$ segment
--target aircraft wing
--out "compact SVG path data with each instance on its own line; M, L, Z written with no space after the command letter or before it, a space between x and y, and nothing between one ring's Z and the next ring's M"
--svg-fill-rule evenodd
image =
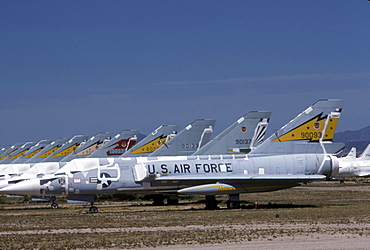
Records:
M221 177L222 176L191 176L175 178L166 176L159 177L154 180L158 181L179 181L179 183L187 182L189 184L176 190L163 190L158 192L169 193L175 193L189 195L210 195L233 194L237 194L241 192L246 192L250 193L255 192L265 192L278 190L292 187L300 185L303 182L309 182L326 178L324 175L299 175L272 174L268 175L233 175Z

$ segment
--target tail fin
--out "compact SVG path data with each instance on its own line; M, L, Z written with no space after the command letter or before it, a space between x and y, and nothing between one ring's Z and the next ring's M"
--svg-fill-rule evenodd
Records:
M357 159L362 160L370 160L370 144L369 144L362 153L360 157Z
M47 140L42 140L33 146L25 153L20 157L13 161L12 164L15 164L24 163L30 159L38 153L42 151L45 147L51 143L53 141Z
M2 164L2 161L7 158L20 148L20 147L25 144L23 143L17 143L9 147L5 150L3 152L1 156L0 157L0 164Z
M307 153L326 152L325 146L323 146L323 142L331 142L333 138L341 112L343 103L342 100L336 99L329 99L325 100L320 100L305 110L292 120L277 131L259 146L250 153L256 155L284 154L291 153Z
M55 140L48 145L42 150L36 154L31 158L26 161L26 163L37 163L42 161L52 154L57 150L64 144L68 141L68 138L60 138Z
M354 147L352 147L350 151L346 157L342 159L349 160L356 160L356 148Z
M112 135L112 133L108 132L101 132L92 137L87 141L74 150L74 152L70 154L61 160L63 162L67 162L73 159L80 158L85 158L97 150L101 147L108 141L109 141Z
M25 143L17 149L15 150L4 159L1 162L1 164L7 164L11 163L17 159L25 154L30 148L36 144L35 142L27 142Z
M164 125L159 127L143 139L136 144L122 155L123 156L135 156L133 157L140 156L146 156L158 149L161 146L165 143L173 138L176 134L178 129L178 125Z
M2 156L11 146L12 145L10 145L6 146L5 146L0 149L0 160Z
M46 158L45 158L43 162L58 162L60 161L70 154L74 152L77 148L81 146L82 143L87 141L88 137L89 136L80 135L76 135L64 144L57 150L49 156Z
M200 119L195 121L184 129L176 136L170 141L161 146L161 147L148 156L161 156L190 155L207 143L209 142L210 138L216 120Z
M120 156L132 147L136 143L139 132L138 130L125 130L120 133L115 136L115 137L105 144L98 150L89 155L88 158L95 158L112 157L116 157Z
M256 146L261 143L265 134L266 130L271 114L271 112L253 111L245 115L239 119L226 129L209 142L194 153L193 155L208 155L225 154L246 153L250 152L251 148Z

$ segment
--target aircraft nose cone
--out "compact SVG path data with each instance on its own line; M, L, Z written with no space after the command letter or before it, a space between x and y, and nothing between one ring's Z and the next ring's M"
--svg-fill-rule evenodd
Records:
M41 189L40 180L38 179L34 179L32 180L22 181L18 183L11 185L9 185L1 189L0 190L0 194L5 194L24 195L40 195L40 187Z

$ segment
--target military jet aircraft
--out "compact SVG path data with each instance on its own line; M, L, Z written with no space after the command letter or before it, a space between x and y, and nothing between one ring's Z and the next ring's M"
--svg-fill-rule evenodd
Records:
M356 158L356 148L353 147L347 156L342 158L337 158L335 164L338 165L338 171L333 173L331 177L349 178L356 177L369 177L370 175L370 143L365 149L360 156Z
M273 191L293 187L306 182L324 179L337 169L333 162L331 142L342 110L342 100L329 99L319 101L309 107L271 136L249 154L223 155L169 156L157 157L78 159L71 161L69 171L60 172L47 178L29 180L1 189L0 193L9 194L38 195L62 195L71 200L91 203L90 212L97 212L97 208L93 205L94 195L99 194L126 193L163 194L194 194L206 196L206 208L215 208L217 204L215 199L215 195L224 194L229 195L228 208L236 208L240 207L239 194L241 193ZM89 170L76 172L70 170L78 169L77 165L89 165Z
M37 154L38 149L31 153L32 157L25 163L19 164L12 164L3 171L5 172L15 172L15 169L23 168L24 172L22 172L10 179L6 178L0 182L0 188L17 183L24 180L32 178L41 177L47 174L52 174L62 167L69 161L75 158L96 157L109 157L119 155L121 155L124 150L131 146L136 142L137 130L133 130L129 131L124 131L117 135L112 139L110 139L112 133L99 133L92 137L86 142L86 136L76 136L67 142L67 139L58 139L52 142L39 152ZM50 155L57 154L61 154L74 147L76 148L69 155L62 157L49 158ZM47 158L50 161L43 161Z
M342 100L331 100L321 100L308 108L266 140L249 154L241 157L237 155L231 158L223 155L200 156L196 158L178 159L160 159L135 165L134 177L135 183L147 183L146 191L183 194L197 194L206 196L206 208L215 208L216 204L214 195L229 194L228 208L236 208L240 206L239 197L240 193L272 191L296 186L302 183L325 178L337 170L333 162L337 158L331 154L334 149L338 149L336 153L345 145L331 143L342 108ZM127 188L117 188L119 192Z
M67 142L60 148L54 152L44 159L42 164L44 168L53 169L58 169L66 163L63 160L70 154L76 152L79 146L86 142L87 136L75 136ZM30 163L20 163L18 164L3 164L7 167L0 172L4 175L3 180L10 178L13 176L19 176L30 168L36 164ZM12 159L12 155L19 155L17 158L21 156L20 152L26 152L30 149L30 145L34 145L35 143L26 143L20 147L12 154L3 160L4 161Z

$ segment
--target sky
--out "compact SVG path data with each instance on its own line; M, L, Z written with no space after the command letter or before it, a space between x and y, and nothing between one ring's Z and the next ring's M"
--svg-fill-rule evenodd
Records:
M339 98L344 100L343 113L336 132L360 129L370 125L370 2L366 0L347 1L327 0L298 1L294 0L267 1L217 0L139 0L135 1L115 0L98 1L94 0L38 1L1 1L0 19L0 147L20 142L49 140L81 134L91 136L99 132L111 132L115 135L125 129L139 129L141 133L148 134L162 124L178 124L180 131L196 119L216 119L215 134L220 132L249 111L262 110L272 112L269 130L278 129L319 99Z

